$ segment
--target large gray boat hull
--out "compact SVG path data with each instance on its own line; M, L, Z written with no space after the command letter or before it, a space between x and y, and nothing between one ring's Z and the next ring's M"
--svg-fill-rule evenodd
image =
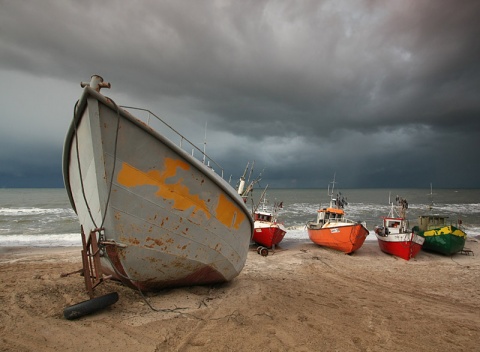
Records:
M73 120L65 140L63 160L64 181L72 206L77 214L83 231L88 237L91 233L99 243L101 270L103 274L112 276L130 286L145 290L153 290L165 287L217 283L231 280L239 274L244 267L253 230L253 220L241 198L232 187L211 169L109 99L90 87L85 87L83 94L76 106Z

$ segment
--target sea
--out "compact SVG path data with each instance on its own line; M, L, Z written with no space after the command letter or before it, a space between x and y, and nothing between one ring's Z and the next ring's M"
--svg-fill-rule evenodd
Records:
M27 246L36 247L62 247L81 246L80 225L77 217L71 206L65 188L53 189L0 189L0 246L5 247ZM391 207L390 202L395 202L397 196L407 200L408 204L407 216L411 226L416 225L418 216L430 212L448 216L453 223L461 220L464 230L469 237L480 236L480 189L440 189L436 190L426 189L346 189L334 191L347 202L344 208L348 219L358 221L365 221L370 232L367 241L376 241L374 227L381 224L382 217L387 215ZM279 214L279 219L288 229L284 240L309 241L305 226L307 221L315 219L318 209L329 205L330 198L326 189L268 189L266 195L268 203L283 202L283 207ZM254 196L260 196L262 191L258 190Z

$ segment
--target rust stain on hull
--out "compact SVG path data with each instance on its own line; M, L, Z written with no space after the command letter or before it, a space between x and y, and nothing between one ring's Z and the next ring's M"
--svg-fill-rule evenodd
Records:
M121 252L116 248L111 246L107 246L107 252L110 259L111 263L115 268L115 272L109 272L116 280L120 281L129 287L147 291L152 291L165 288L174 287L201 285L219 283L228 281L222 274L210 266L206 265L186 276L182 278L168 280L148 279L138 281L130 279L128 277L121 262Z
M132 282L132 284L142 290L148 291L171 287L189 286L211 284L225 282L227 281L224 276L217 271L210 267L206 266L198 270L183 278L173 280L157 281L153 280L149 281L142 281Z

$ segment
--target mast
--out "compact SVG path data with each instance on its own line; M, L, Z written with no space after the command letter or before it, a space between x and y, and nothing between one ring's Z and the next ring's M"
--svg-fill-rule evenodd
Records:
M335 200L333 197L335 184L336 183L335 178L336 180L336 171L334 174L333 181L332 181L328 184L327 193L330 198L330 207L333 208L333 204ZM330 190L330 184L332 184L331 192Z
M268 187L268 183L267 185L263 191L260 198L259 202L256 207L255 206L254 212L257 211L261 203L262 207L262 210L265 211L265 207L266 201L265 195Z
M255 184L259 183L262 177L262 173L259 174L258 177L251 181L250 180L255 162L254 160L251 165L250 172L247 180L246 181L246 176L249 168L250 162L248 162L243 175L240 177L237 192L243 199L245 203L246 202L248 197L252 198L252 203L253 201L252 194L251 194L254 188ZM244 186L248 183L247 187ZM252 207L253 209L253 204Z
M254 169L255 159L252 163L252 168L251 166L250 172L248 177L248 181L249 183Z
M430 205L428 207L429 210L432 210L433 208L434 203L433 202L433 190L432 183L430 183L430 195L429 193L430 199Z
M255 184L260 182L261 178L261 173L256 179L250 182L243 194L243 197L246 197L253 189Z
M203 145L204 143L203 154L203 164L205 164L206 158L206 146L207 142L206 144L207 128L207 122L209 121L206 121L205 126L205 132L204 141Z
M242 195L245 185L245 179L247 171L248 171L249 165L250 162L247 162L246 169L245 167L244 173L240 178L239 183L238 190L237 188L237 193L240 195Z

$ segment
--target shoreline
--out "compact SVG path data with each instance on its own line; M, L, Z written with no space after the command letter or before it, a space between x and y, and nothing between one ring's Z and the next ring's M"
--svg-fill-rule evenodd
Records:
M79 255L82 249L81 245L79 246L25 246L18 245L14 246L0 246L0 262L2 262L4 256L13 255L18 255L20 256L30 254L38 254L38 255L50 253L60 253L73 252L77 251ZM280 249L292 248L304 244L308 245L313 243L307 238L298 238L300 237L289 238L285 237L281 244ZM378 247L378 241L374 234L370 234L360 249L355 254L361 253L365 247L373 245L377 247L379 252L383 254ZM469 248L467 244L472 243L480 242L480 235L467 235L467 238L465 248ZM418 254L425 253L429 253L422 251ZM249 247L253 248L254 244ZM322 249L329 250L328 248L324 248ZM322 248L320 245L318 248ZM454 255L460 255L458 253ZM367 251L371 252L372 250Z
M254 246L250 247L246 264L239 276L225 284L176 288L145 294L145 301L140 293L112 281L107 281L96 288L96 296L115 291L121 296L118 302L104 310L73 321L63 318L63 308L87 300L83 279L76 271L81 268L80 247L0 247L1 297L4 304L0 306L0 351L71 351L100 349L104 351L128 350L143 351L242 351L247 350L270 351L312 351L327 350L350 351L439 351L472 351L477 349L480 336L480 240L472 237L465 246L474 251L473 255L444 256L422 251L412 260L406 261L381 252L376 241L368 241L352 256L318 246L302 239L287 239L266 257L258 255Z

